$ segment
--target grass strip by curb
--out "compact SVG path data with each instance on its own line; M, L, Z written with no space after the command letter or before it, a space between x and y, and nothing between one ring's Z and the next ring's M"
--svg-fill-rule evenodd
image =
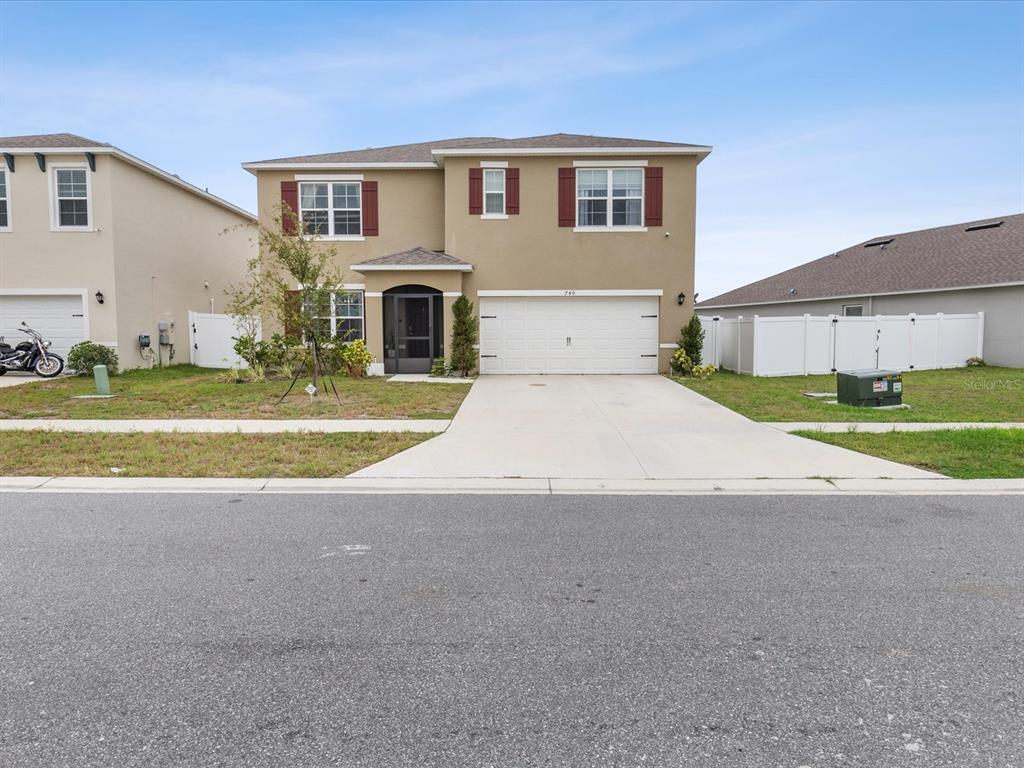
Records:
M792 433L797 435L878 457L922 468L960 479L1001 478L1024 478L1024 430L1008 429L961 429L918 432L889 432L879 433L853 432L828 433L814 430L804 430Z
M276 433L272 434L122 433L89 433L13 431L0 433L0 476L192 477L280 477L319 478L342 477L413 446L434 435L427 433Z

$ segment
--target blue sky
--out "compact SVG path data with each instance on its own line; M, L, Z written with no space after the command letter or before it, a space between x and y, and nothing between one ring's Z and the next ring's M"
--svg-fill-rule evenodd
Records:
M1024 210L1024 4L611 3L559 4L297 3L37 4L2 2L0 6L0 135L68 131L107 141L252 210L255 205L255 179L238 167L242 161L467 135L521 136L563 131L713 144L716 150L699 168L696 288L704 298L874 236Z

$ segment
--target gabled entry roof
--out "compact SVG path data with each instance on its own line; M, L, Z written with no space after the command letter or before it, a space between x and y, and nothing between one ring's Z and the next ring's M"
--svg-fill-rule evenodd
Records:
M351 266L353 270L362 272L373 271L427 270L440 270L469 272L473 270L473 266L469 263L445 253L431 250L418 246L408 250L371 259Z

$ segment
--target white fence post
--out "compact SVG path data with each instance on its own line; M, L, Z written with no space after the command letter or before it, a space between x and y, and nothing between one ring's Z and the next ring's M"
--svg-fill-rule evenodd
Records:
M944 316L941 312L937 314L937 330L936 337L935 358L934 369L942 369L942 359L941 354L942 350L943 322Z
M759 368L757 357L758 355L757 332L759 321L759 316L755 314L752 321L751 362L751 375L757 377Z
M984 341L985 319L985 311L978 311L978 318L979 316L977 339L977 357L984 359Z

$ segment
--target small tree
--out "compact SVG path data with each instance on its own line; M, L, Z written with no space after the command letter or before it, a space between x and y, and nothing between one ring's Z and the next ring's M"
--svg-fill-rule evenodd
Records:
M473 313L473 305L463 293L453 304L453 326L450 359L452 369L459 372L463 376L468 376L476 366L476 354L472 346L477 343L478 333L478 322Z
M249 262L247 277L225 290L228 300L227 313L239 320L241 333L255 335L252 318L261 316L274 318L289 336L297 336L307 348L311 363L312 383L317 386L319 365L318 354L319 346L330 338L324 338L324 329L318 318L329 317L333 288L343 282L343 275L335 269L336 248L319 246L315 234L307 232L293 209L286 203L281 203L270 225L255 225L260 249L259 255Z
M694 365L699 365L702 358L702 352L705 335L701 322L697 315L692 314L687 324L683 327L678 344L679 348L683 349Z

